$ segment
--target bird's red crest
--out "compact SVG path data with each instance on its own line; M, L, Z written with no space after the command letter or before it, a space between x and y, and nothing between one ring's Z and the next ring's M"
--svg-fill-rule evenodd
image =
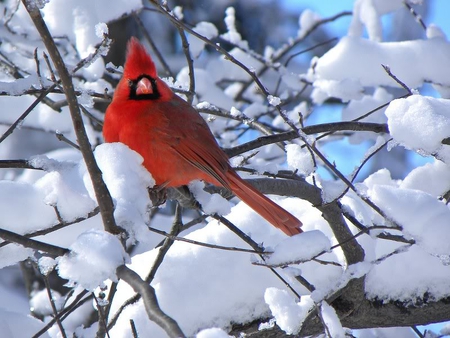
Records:
M124 66L124 77L128 79L134 79L144 74L148 75L152 77L157 77L157 73L156 68L150 56L145 49L143 45L139 42L137 38L132 37L127 45L127 55L126 62Z

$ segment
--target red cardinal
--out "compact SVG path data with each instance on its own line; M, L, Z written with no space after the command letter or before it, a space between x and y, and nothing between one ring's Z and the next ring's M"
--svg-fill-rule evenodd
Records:
M185 185L194 180L203 180L217 186L222 186L230 190L269 222L288 235L294 235L302 232L299 228L302 224L298 219L266 197L238 176L231 166L227 156L221 149L201 115L188 103L176 95L172 91L157 75L156 68L151 58L135 37L129 41L123 76L115 91L113 99L106 112L103 130L105 142L122 142L143 156L146 169L151 173L157 185L167 187L176 187Z

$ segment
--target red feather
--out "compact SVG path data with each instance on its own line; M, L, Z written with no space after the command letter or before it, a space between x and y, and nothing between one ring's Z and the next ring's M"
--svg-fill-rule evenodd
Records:
M128 44L127 59L124 68L124 74L117 87L112 102L106 112L103 131L106 142L122 142L143 156L145 166L150 172L158 185L176 187L187 184L193 180L200 179L215 185L223 186L229 189L264 218L288 235L293 235L301 232L301 222L288 212L263 195L237 175L229 163L228 157L220 148L205 121L196 110L185 101L175 95L172 91L157 75L155 66L151 58L137 39L132 38Z

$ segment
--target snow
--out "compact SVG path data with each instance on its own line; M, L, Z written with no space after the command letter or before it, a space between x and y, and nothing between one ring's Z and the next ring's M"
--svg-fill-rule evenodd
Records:
M5 247L0 248L0 269L5 267L10 266L24 260L33 255L33 250L16 244L10 244Z
M399 9L404 6L402 0L393 0L389 1L377 0L356 0L354 5L352 22L349 29L349 36L360 36L364 26L366 29L370 40L377 41L382 41L382 29L380 17L385 14Z
M362 114L362 112L368 112L389 102L393 99L393 95L388 92L384 87L377 87L371 95L364 95L359 99L352 99L349 103L342 111L342 121L350 121L359 118ZM380 135L369 132L359 132L354 134L349 137L350 143L355 144L361 143L369 138L372 139L376 138ZM387 119L384 113L387 108L382 108L362 120L363 122L386 123Z
M410 172L400 184L400 188L420 190L434 196L441 196L450 189L450 168L448 164L436 160L431 163L427 163L422 166L416 168Z
M183 12L183 8L180 6L175 6L172 11L174 16L179 20L183 20L184 15Z
M42 11L47 25L53 36L67 36L75 45L81 57L84 58L94 51L95 45L101 42L102 36L98 37L96 25L100 23L108 22L120 18L123 14L138 10L142 7L142 0L122 0L116 1L114 6L111 6L109 1L105 0L96 1L84 0L52 0L47 3ZM19 26L21 30L26 27L31 27L29 15L22 6L21 6L11 21L12 27ZM101 58L95 61L90 67L84 70L84 74L91 77L93 79L97 79L102 76L104 69L104 64Z
M363 96L363 88L359 80L353 79L332 80L318 79L313 83L314 89L312 95L312 97L315 103L321 104L330 97L334 97L342 99L345 102L352 100L360 100Z
M208 39L213 39L218 36L218 31L214 24L207 22L200 22L192 29L197 33ZM205 42L196 37L190 34L188 39L190 47L190 52L192 57L197 58L199 57L205 46Z
M94 290L96 287L101 286L106 279L111 279L117 281L116 268L121 265L129 262L129 255L125 252L119 239L113 235L103 231L96 230L93 230L82 233L70 247L70 252L62 257L58 258L58 272L61 277L69 280L69 285L79 285L88 290Z
M346 336L345 331L342 326L338 317L335 310L326 302L322 302L320 307L322 319L327 329L327 333L330 337L337 338L345 338Z
M450 71L446 65L450 51L450 43L444 39L438 38L427 40L419 40L395 42L380 42L372 41L361 38L348 36L341 39L339 43L318 60L314 68L315 72L310 75L314 81L314 87L325 93L330 92L330 84L336 86L344 81L352 86L354 95L359 83L360 88L381 86L400 87L393 79L387 75L381 65L388 65L394 75L411 88L419 87L424 81L429 80L446 86L450 85ZM344 91L343 100L350 98L348 93ZM338 95L340 91L332 86L335 90L332 95ZM329 83L332 79L334 82Z
M395 142L404 146L408 149L414 150L424 155L433 155L447 163L450 161L450 146L441 144L442 140L449 136L448 130L450 129L450 101L443 99L428 97L418 95L414 95L404 99L398 99L391 102L385 113L388 119L388 124L390 132Z
M329 251L331 245L329 239L321 232L317 230L313 230L287 238L281 242L274 248L274 252L265 261L266 264L271 265L286 265L292 262L296 262L307 261L320 253Z
M56 217L54 209L44 202L45 195L37 186L30 184L8 181L0 181L0 214L4 215L0 218L0 227L4 229L17 232L23 234L37 230L46 225L55 221Z
M30 75L23 78L15 79L14 81L10 81L0 82L0 92L8 93L13 96L17 96L21 95L28 90L35 88L40 88L42 83L43 86L49 86L53 84L45 78L40 78L36 75Z
M54 312L51 305L48 294L47 289L42 290L38 291L34 294L30 300L30 308L33 313L38 316L42 317L52 315ZM51 294L56 308L58 312L62 309L65 299L56 291L52 290Z
M0 309L0 331L4 337L13 338L31 337L43 327L43 323L39 320L35 318L30 315L26 315L6 310L7 309ZM50 337L46 331L41 337L48 338Z
M203 211L207 214L215 214L224 215L229 213L231 209L231 204L224 198L220 195L216 193L214 194L210 194L204 190L205 184L201 181L194 181L189 184L189 190L191 191L195 198L202 206Z
M407 251L397 255L393 255L374 267L368 274L365 281L365 289L366 293L369 298L387 302L393 300L404 302L413 305L416 300L420 300L427 293L431 299L439 300L448 296L450 289L448 282L448 278L450 271L450 266L444 266L439 258L431 255L418 246L412 246ZM411 273L411 271L420 271L420 273Z
M289 168L294 171L298 170L298 173L305 176L309 176L315 169L315 167L311 153L306 147L302 147L297 144L289 144L285 146L287 158L287 163Z
M145 222L148 218L149 209L151 205L147 188L154 186L154 181L149 172L142 166L143 158L138 154L123 144L119 143L114 143L110 144L102 144L96 148L94 154L98 164L103 174L103 178L114 201L115 209L114 214L117 225L127 230L130 237L129 240L132 244L137 240L145 242L148 234L147 226ZM84 170L83 179L86 186L92 199L95 199L95 196L89 174Z
M225 22L227 28L227 32L221 35L222 38L227 41L245 50L249 49L248 48L248 44L247 41L243 40L241 34L237 31L236 26L235 10L233 7L229 7L226 9L224 22Z
M288 334L294 334L298 332L309 311L314 307L314 303L308 295L301 298L300 302L296 303L294 299L287 291L272 287L266 290L264 297L266 302L270 307L273 316L275 317L277 325Z
M54 258L44 256L40 258L38 262L39 270L44 276L48 276L50 274L49 273L53 271L57 263Z
M231 323L244 323L269 314L269 309L264 300L264 293L267 288L274 287L284 291L285 285L266 268L253 265L251 255L247 253L217 250L182 242L175 242L167 254L152 283L156 291L161 308L174 318L189 337L202 328L225 327ZM253 239L268 248L277 246L286 236L266 222L243 203L238 203L226 217L243 231L251 235ZM184 237L205 243L236 247L247 247L241 240L223 225L213 221L206 226ZM137 326L146 332L152 331L155 337L163 337L167 336L154 324L149 322L143 310L143 304L140 302L126 308L111 334L120 336L129 330L129 318L133 318ZM144 277L156 256L158 249L133 256L130 267ZM310 208L311 214L296 215L305 222L304 228L326 226L318 211ZM335 279L334 269L324 271L317 265L305 268L305 273L314 273L317 279L317 285L321 285L319 280L326 284L329 279ZM135 293L121 281L112 308L113 313L122 302ZM295 214L299 210L298 204L303 202L296 199L283 200L282 206ZM283 270L279 272L290 281L290 272ZM317 231L310 236L305 233L308 238L321 236ZM187 306L189 311L184 311Z
M268 99L269 104L273 106L277 106L281 104L281 99L278 97L272 95L268 95L267 99Z
M103 22L102 22L95 25L95 32L97 37L103 39L105 35L108 35L109 31L107 24Z
M419 246L431 254L440 255L444 255L450 253L450 229L448 229L448 223L450 219L450 210L443 202L424 192L410 189L395 188L391 186L376 185L370 192L371 199L386 212L387 216L399 223L403 228L404 233L414 238Z
M370 329L358 330L358 338L386 338L393 337L412 338L416 338L417 334L409 327L395 327L391 328L378 328Z
M439 38L445 39L447 38L445 34L442 29L438 26L434 24L430 24L427 28L426 33L426 35L428 39Z
M231 337L226 332L219 328L210 328L201 331L195 336L198 338L226 338Z
M306 32L310 31L313 26L321 19L319 14L316 13L309 9L304 9L306 10L303 10L299 18L299 26L298 37L300 37L304 36Z

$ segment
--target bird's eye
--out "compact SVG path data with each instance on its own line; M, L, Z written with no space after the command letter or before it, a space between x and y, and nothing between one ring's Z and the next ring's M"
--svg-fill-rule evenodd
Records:
M130 99L135 100L153 100L157 99L161 96L158 90L156 80L148 75L140 75L137 79L129 81L130 91Z

